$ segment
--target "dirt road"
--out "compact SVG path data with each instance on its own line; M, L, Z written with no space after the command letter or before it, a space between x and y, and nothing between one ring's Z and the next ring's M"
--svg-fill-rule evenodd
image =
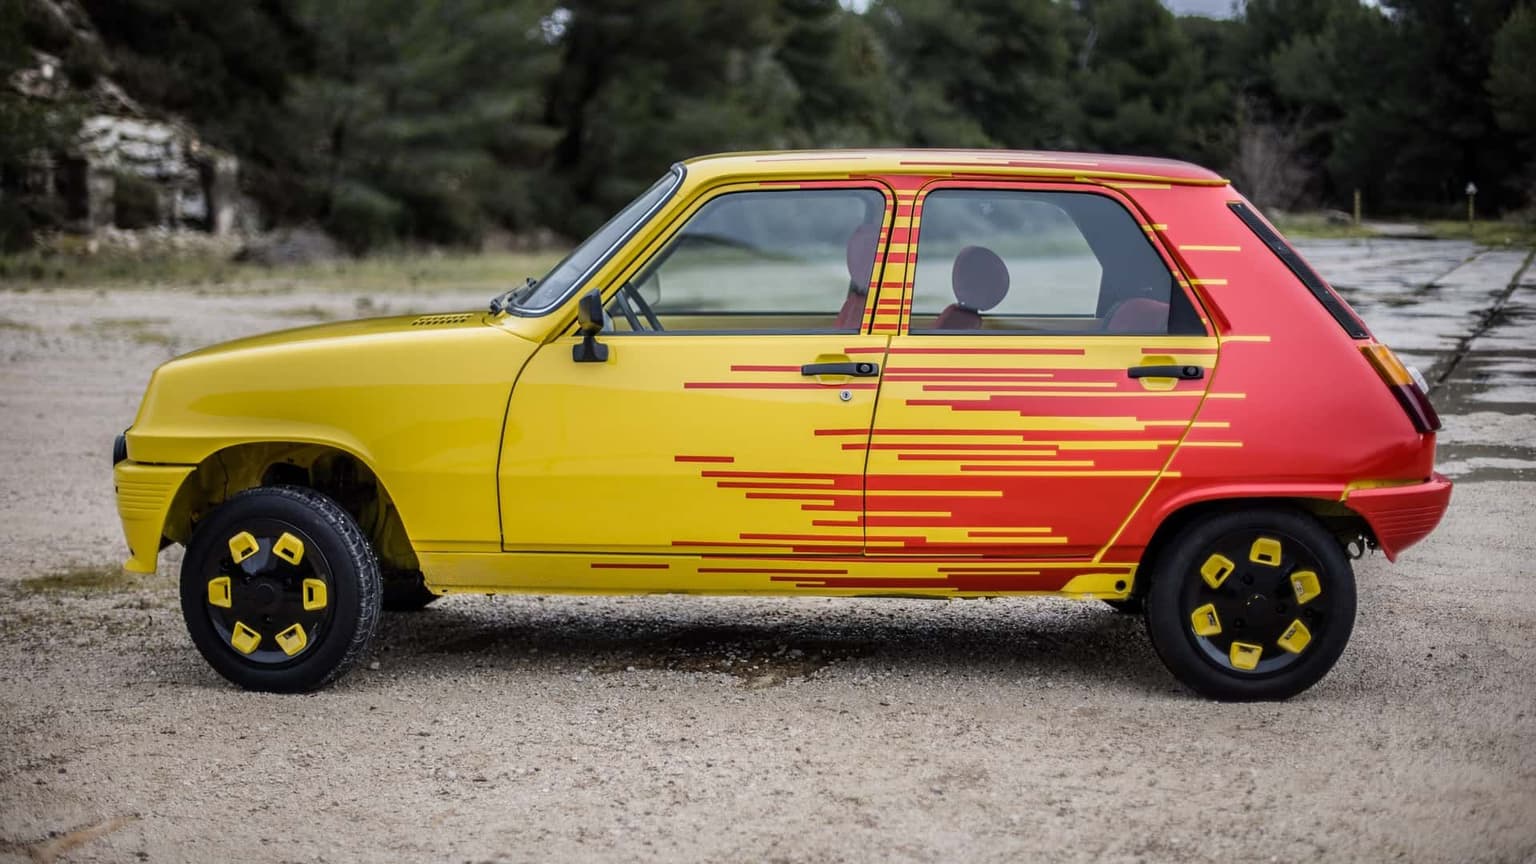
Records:
M157 577L134 581L115 568L124 553L110 495L109 440L129 423L152 365L180 351L240 334L330 317L478 305L483 298L272 293L206 296L191 290L0 292L0 534L8 565L0 573L0 861L704 860L1525 861L1536 857L1536 412L1536 275L1515 279L1524 255L1387 240L1374 244L1315 244L1307 253L1353 297L1375 329L1430 369L1448 413L1443 459L1463 480L1441 530L1393 567L1377 556L1359 562L1360 610L1355 639L1334 671L1315 689L1283 705L1223 705L1192 698L1158 665L1139 623L1094 604L1023 600L942 602L693 598L450 598L417 615L387 618L375 661L332 689L302 698L234 691L205 666L185 635L173 592L178 553L168 549Z

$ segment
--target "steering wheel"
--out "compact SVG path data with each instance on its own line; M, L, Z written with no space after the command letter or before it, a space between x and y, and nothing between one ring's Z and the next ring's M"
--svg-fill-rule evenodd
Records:
M626 292L638 308L652 330L656 332L661 332L665 329L649 304L632 283L625 285L620 291L618 296L623 297ZM628 309L628 302L624 306ZM632 320L630 325L635 326Z

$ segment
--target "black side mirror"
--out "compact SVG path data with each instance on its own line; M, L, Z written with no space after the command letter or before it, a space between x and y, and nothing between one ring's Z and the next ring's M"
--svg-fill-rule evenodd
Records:
M582 343L573 347L573 358L575 362L606 362L608 358L608 346L597 342L596 335L602 331L604 324L604 315L602 299L599 291L595 289L581 297L578 302L578 331L582 337Z

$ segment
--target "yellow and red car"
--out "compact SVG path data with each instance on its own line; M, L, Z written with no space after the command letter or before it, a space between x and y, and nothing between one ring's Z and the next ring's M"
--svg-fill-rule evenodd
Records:
M1097 599L1145 614L1154 647L1175 675L1200 694L1223 699L1285 698L1316 683L1341 655L1356 615L1351 555L1377 546L1391 559L1437 526L1452 486L1432 469L1438 421L1424 387L1228 181L1194 165L1157 159L1063 153L894 150L731 154L681 162L542 277L492 300L490 310L354 321L260 336L196 351L159 367L115 456L116 489L134 571L151 573L165 544L185 543L180 599L193 641L216 670L246 688L289 692L323 686L365 654L382 608L412 609L452 592L622 592L961 597L1038 594Z

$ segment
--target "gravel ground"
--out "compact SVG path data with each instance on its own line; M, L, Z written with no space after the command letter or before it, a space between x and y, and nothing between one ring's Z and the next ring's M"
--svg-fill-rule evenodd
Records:
M134 580L115 568L124 554L106 470L109 437L129 422L153 364L201 344L283 324L370 312L474 306L482 297L249 294L213 297L186 290L0 294L0 532L10 564L0 577L0 861L711 860L815 861L928 860L1291 861L1299 860L1526 861L1536 859L1536 597L1536 483L1531 482L1533 316L1513 258L1498 265L1474 250L1424 244L1309 248L1327 276L1349 284L1377 332L1409 341L1443 383L1448 445L1464 478L1444 525L1394 567L1378 556L1359 561L1360 612L1353 644L1321 685L1285 704L1223 705L1190 697L1159 665L1139 623L1097 604L1044 600L935 601L695 598L451 597L418 614L386 618L375 662L326 692L295 698L237 692L206 668L186 637L173 596L177 551L166 551L159 576ZM1417 316L1413 301L1373 303L1370 275L1409 255L1445 259L1429 276L1434 312ZM1453 282L1470 255L1478 277Z

